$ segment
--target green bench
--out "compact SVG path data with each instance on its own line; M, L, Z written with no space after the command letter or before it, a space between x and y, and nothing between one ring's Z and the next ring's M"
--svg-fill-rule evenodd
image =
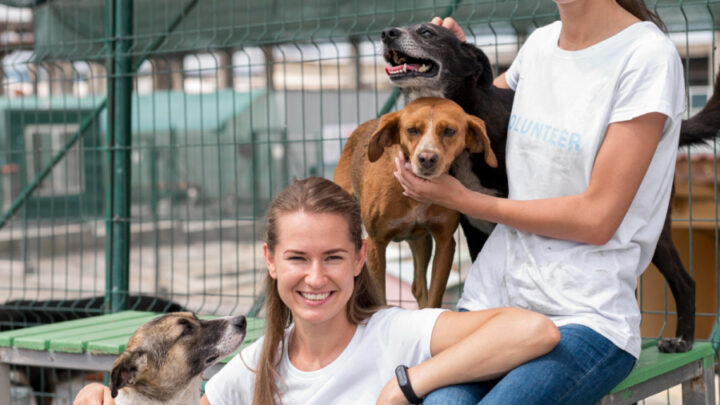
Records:
M0 404L8 403L10 395L9 365L23 365L84 370L109 371L116 357L123 351L130 336L135 329L157 315L153 313L134 311L126 311L112 314L4 332L0 333ZM639 360L630 375L601 401L602 405L630 404L679 384L683 386L683 404L688 405L702 404L706 405L715 404L714 389L714 361L715 355L712 345L706 342L697 342L691 352L680 354L665 354L657 351L654 340L646 340ZM254 341L262 335L264 324L262 319L250 318L244 346ZM230 358L226 358L206 372L204 376L209 377L218 371Z
M657 340L652 339L643 341L641 355L631 373L600 402L601 405L629 405L674 386L682 383L682 395L683 405L715 405L714 384L714 364L715 354L712 344L708 342L696 342L692 350L686 353L671 354L659 352L656 347Z

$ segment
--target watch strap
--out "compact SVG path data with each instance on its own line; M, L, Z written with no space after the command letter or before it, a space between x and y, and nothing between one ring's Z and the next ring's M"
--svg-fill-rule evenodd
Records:
M395 370L395 374L400 388L406 398L410 404L421 404L422 400L417 396L412 388L407 372L407 366L403 365L399 365Z

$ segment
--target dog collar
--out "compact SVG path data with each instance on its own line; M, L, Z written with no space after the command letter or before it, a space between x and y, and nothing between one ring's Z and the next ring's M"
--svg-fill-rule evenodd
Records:
M399 365L395 370L395 374L400 388L406 398L410 404L421 404L423 400L419 399L413 390L407 374L407 366L403 365Z

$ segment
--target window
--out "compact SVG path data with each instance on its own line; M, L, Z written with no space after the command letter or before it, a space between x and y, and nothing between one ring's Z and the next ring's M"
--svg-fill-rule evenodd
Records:
M31 125L25 126L24 134L25 140L27 183L31 182L54 157L77 131L79 127L77 124L45 124L43 125ZM40 183L34 193L39 196L64 195L73 195L83 193L85 188L84 179L84 166L82 156L82 140L78 140L52 170L50 174Z

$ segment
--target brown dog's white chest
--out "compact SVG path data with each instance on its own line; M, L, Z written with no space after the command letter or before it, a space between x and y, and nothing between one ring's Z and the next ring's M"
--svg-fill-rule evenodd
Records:
M445 209L441 207L427 203L418 203L410 200L409 209L405 210L404 215L386 220L386 228L391 235L390 238L394 241L399 241L416 238L430 232L433 227L456 221L458 214L454 211Z

